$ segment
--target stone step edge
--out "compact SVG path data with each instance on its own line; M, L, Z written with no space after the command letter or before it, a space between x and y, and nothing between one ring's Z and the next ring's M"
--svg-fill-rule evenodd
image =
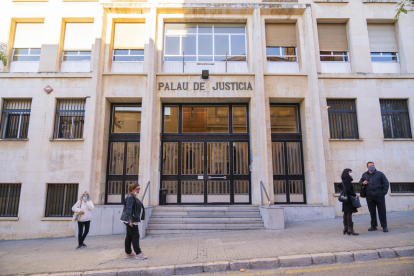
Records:
M392 248L386 248L371 250L365 250L345 252L322 253L295 255L284 256L271 258L258 258L243 260L219 261L203 263L149 267L122 269L107 270L76 272L69 272L46 274L25 274L30 275L44 276L48 275L71 276L85 275L90 276L109 276L152 275L182 275L202 273L205 272L210 273L214 272L237 271L241 269L269 269L281 267L304 266L324 264L343 263L347 263L357 261L366 261L389 258L410 257L414 256L414 245L408 246Z

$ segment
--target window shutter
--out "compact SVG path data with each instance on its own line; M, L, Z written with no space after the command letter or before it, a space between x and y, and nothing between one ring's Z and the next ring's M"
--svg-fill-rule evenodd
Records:
M318 24L318 29L319 45L320 51L333 51L348 52L348 46L347 41L346 28L345 24Z
M41 48L42 43L43 27L43 23L17 23L16 26L15 36L14 43L14 48Z
M144 49L145 29L145 24L141 23L115 23L114 45L114 49Z
M266 42L266 46L281 47L297 47L296 38L296 29L295 24L266 24L265 28Z
M64 51L78 51L80 50L91 51L92 45L93 23L66 23L66 27L64 43Z
M395 28L393 24L368 24L368 28L370 48L370 52L398 52L398 47L395 32Z

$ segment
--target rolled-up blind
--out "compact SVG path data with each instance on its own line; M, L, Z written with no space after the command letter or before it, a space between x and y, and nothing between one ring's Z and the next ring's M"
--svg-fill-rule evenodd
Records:
M92 47L93 39L93 23L66 23L65 37L64 42L64 51L77 51L81 50L90 51Z
M114 45L114 49L144 49L145 28L145 24L141 23L115 23Z
M297 47L296 40L296 31L295 24L266 24L265 28L266 42L266 46L271 47Z
M368 24L368 29L370 48L370 52L398 52L398 47L395 32L395 28L393 24Z
M43 23L17 23L16 26L15 36L14 43L14 48L41 48L42 43L43 27Z
M348 50L347 37L346 32L346 28L345 24L318 24L318 29L319 45L320 51L336 51L347 52Z

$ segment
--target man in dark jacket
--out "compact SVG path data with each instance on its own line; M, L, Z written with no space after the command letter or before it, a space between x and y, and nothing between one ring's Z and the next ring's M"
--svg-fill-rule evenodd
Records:
M378 209L379 219L384 232L388 232L386 214L385 195L387 194L389 187L389 183L385 175L381 172L376 170L374 162L368 162L367 165L368 171L363 173L359 183L364 186L366 194L366 198L371 218L371 226L367 231L373 231L377 230L377 222L376 209Z

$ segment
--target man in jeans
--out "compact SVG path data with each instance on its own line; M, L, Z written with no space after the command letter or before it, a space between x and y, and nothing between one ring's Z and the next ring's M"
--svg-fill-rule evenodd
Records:
M367 164L368 171L363 173L359 183L364 186L366 194L366 198L371 218L371 226L367 231L373 231L377 230L377 222L376 209L378 209L379 219L384 232L388 232L386 214L385 195L387 194L389 187L389 183L385 175L381 172L376 170L374 163L370 161Z

